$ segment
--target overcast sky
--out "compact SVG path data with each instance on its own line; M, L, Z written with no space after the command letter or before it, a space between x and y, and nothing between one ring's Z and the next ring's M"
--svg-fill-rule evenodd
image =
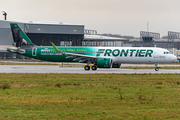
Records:
M147 21L149 24L149 31L153 32L157 32L161 34L161 37L167 35L167 31L173 31L180 32L180 0L0 0L0 7L1 11L5 11L9 14L7 15L8 20L18 19L20 20L37 21L45 20L76 24L80 24L85 25L85 29L93 29L98 31L98 33L108 33L126 35L132 35L139 38L140 31L147 31ZM0 18L3 21L4 17L1 13Z

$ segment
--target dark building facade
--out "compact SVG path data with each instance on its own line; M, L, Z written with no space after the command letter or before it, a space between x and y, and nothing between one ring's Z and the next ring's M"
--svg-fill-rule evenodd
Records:
M55 45L60 46L82 46L82 41L84 37L84 35L80 35L66 34L49 34L45 33L47 34L43 33L27 33L27 36L31 39L34 44L41 46L41 45L44 46L51 46L51 43L49 42L53 42Z
M51 43L49 42L53 42L58 46L82 46L82 41L84 38L84 26L82 25L71 25L53 24L54 25L48 24L24 24L24 30L27 35L32 41L35 44L41 46L51 46Z

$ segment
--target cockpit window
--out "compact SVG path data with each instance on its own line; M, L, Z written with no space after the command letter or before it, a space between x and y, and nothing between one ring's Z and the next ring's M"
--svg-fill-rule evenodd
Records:
M164 54L171 54L171 52L164 52Z

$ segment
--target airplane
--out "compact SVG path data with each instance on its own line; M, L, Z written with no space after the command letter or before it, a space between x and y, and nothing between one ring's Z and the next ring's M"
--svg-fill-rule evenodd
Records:
M57 62L73 62L86 63L86 65L84 65L84 69L87 71L91 69L93 70L97 70L97 68L120 68L122 63L150 63L155 64L155 71L159 70L158 64L161 63L169 63L177 61L177 57L169 52L168 50L160 48L154 47L99 47L77 46L55 46L53 42L51 42L52 46L38 46L34 44L22 30L17 23L10 23L11 28L14 41L14 47L7 48L7 51L20 55L32 58L46 61Z

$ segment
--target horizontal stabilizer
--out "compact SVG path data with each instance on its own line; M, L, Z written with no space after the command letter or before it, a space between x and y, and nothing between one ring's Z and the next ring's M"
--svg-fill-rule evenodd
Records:
M24 49L20 49L16 47L9 47L11 48L6 48L8 49L12 52L14 52L25 53L25 50Z

